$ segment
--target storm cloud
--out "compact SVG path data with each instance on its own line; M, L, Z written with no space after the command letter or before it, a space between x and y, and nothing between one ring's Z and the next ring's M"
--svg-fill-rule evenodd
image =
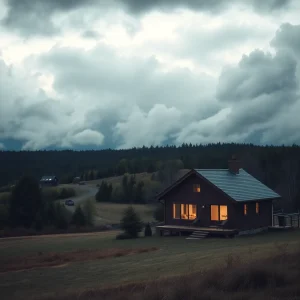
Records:
M219 13L236 5L243 7L249 7L260 13L272 13L285 8L289 6L292 0L251 0L247 1L239 0L212 0L208 1L204 0L154 0L150 1L130 0L114 0L116 1L104 0L100 1L94 0L51 0L4 0L7 7L7 13L1 22L4 27L17 32L27 37L38 35L52 36L58 34L61 30L60 17L64 14L78 10L87 11L91 9L100 14L105 14L106 11L119 6L124 8L130 13L134 15L144 14L155 10L160 11L169 12L180 8L184 8L196 11L208 12L214 14Z
M101 1L16 1L6 1L6 13L1 21L3 26L2 50L0 56L0 149L10 149L9 140L19 141L24 149L67 148L82 149L87 148L124 148L146 145L223 142L250 142L260 144L300 143L299 121L300 105L300 25L296 24L298 3L294 1L178 1L137 1L131 0ZM24 40L24 36L33 38Z

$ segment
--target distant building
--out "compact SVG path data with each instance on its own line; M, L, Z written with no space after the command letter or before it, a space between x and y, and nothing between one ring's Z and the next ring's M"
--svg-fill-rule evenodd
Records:
M75 177L73 180L73 184L80 184L78 183L82 180L81 179L80 177Z
M58 184L58 178L55 176L43 176L40 181L40 185L43 186L57 186Z

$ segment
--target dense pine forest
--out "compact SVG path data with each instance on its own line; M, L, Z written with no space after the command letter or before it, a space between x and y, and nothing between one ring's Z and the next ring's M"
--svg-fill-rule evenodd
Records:
M300 147L295 145L291 146L257 146L250 144L218 144L198 145L184 144L180 147L172 146L134 148L126 150L119 150L75 151L70 150L60 151L0 151L1 170L0 177L0 186L12 185L23 175L32 175L38 179L44 175L56 175L62 183L70 183L75 176L79 176L84 180L90 180L125 174L126 173L156 172L166 168L177 170L181 168L227 168L227 161L234 153L242 162L242 167L247 171L283 196L281 207L287 210L295 210L300 208Z

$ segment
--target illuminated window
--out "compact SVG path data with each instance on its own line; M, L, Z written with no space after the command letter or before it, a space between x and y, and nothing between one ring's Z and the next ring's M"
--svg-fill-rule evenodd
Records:
M248 211L248 205L246 204L244 204L244 215L247 215Z
M188 219L188 204L181 204L181 219Z
M211 205L211 220L214 221L219 221L219 206L217 205Z
M197 206L194 204L189 204L189 220L195 220L197 215Z
M223 221L228 219L227 205L211 205L211 221Z
M176 219L180 219L180 204L175 204L174 202L173 207L173 218Z
M195 220L197 216L197 205L193 204L180 204L174 203L173 206L173 217L174 219L191 220Z
M227 220L227 206L223 205L221 205L220 208L220 220L222 221Z
M256 206L256 214L259 214L259 203L257 201Z
M199 194L200 190L200 184L194 184L193 186L193 190L194 192L198 192Z

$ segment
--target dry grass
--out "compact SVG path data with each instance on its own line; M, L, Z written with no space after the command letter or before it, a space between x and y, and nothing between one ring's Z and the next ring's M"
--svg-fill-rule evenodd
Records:
M96 215L97 217L95 221L96 225L109 224L118 224L123 216L124 211L128 206L129 204L110 203L106 203L102 202L103 203L97 203L95 204L96 208ZM153 214L154 208L152 205L140 204L136 204L132 205L141 218L143 222L149 222L154 221Z
M58 253L60 252L48 253L39 252L34 255L23 257L15 257L11 259L7 259L1 262L0 269L0 273L12 271L16 271L39 268L46 267L51 267L69 264L69 263L78 262L89 261L123 256L150 252L158 250L155 246L150 248L123 249L90 250L81 250L70 252Z
M300 275L300 249L295 253L281 253L275 254L267 258L246 263L242 263L237 259L234 264L229 258L230 264L226 258L224 266L207 271L198 272L188 275L144 283L134 283L113 288L101 289L92 289L83 291L79 293L72 293L66 296L55 295L55 297L48 297L47 300L69 300L73 299L82 300L136 300L140 299L147 300L208 300L231 299L237 300L272 299L300 299L300 287L299 283Z
M281 261L299 249L300 231L295 230L290 232L269 233L253 236L230 239L209 239L195 242L187 240L183 237L161 237L141 238L133 240L115 240L116 232L109 231L91 235L77 235L67 238L58 235L54 237L37 237L30 239L14 239L0 240L0 257L1 261L18 259L19 256L31 257L40 252L45 253L63 253L90 250L106 253L113 249L122 249L127 250L157 247L161 250L132 255L108 257L104 259L79 261L60 265L62 267L53 267L30 269L17 272L7 272L0 274L0 288L2 297L13 300L20 299L31 299L35 296L44 297L55 295L51 299L77 299L86 300L91 294L91 300L114 299L138 299L153 300L160 299L173 300L169 294L176 288L180 289L177 294L181 296L184 290L180 283L186 280L192 284L193 278L199 278L200 283L194 281L197 291L201 288L200 284L206 285L204 278L212 280L211 288L203 288L203 293L197 299L215 299L216 294L221 299L231 299L247 299L249 291L240 290L234 294L228 290L221 298L219 289L214 282L218 281L223 282L221 288L235 285L244 286L246 280L252 280L252 276L265 278L264 273L255 269L249 279L244 278L242 283L234 281L229 281L229 276L235 269L240 279L244 269L238 269L239 266L254 266L253 261L260 260L259 266L265 267L267 258L273 263L271 257L282 258ZM291 285L288 278L286 285L279 288L281 293ZM292 271L291 276L299 279L297 271ZM106 291L107 298L101 298L104 287ZM257 289L257 299L264 299L259 294L261 289ZM131 298L128 289L135 291ZM187 298L176 298L190 300L189 295L186 291ZM272 280L276 283L277 274ZM268 291L268 286L261 291ZM281 265L277 268L281 272ZM286 269L282 268L284 273Z

